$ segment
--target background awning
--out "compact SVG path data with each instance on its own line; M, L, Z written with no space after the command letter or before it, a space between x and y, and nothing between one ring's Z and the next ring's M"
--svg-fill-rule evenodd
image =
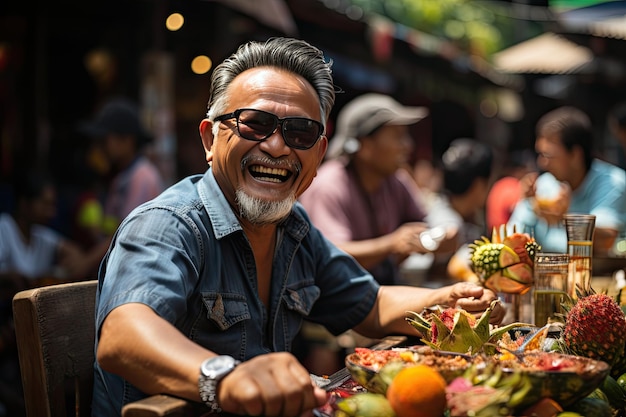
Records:
M609 38L626 40L626 15L623 16L607 19L603 21L590 23L588 29L590 33L595 36Z
M502 72L520 74L530 73L545 74L568 74L577 72L586 65L592 62L594 57L591 50L568 40L561 36L553 33L546 33L513 46L494 55L493 62L496 69Z

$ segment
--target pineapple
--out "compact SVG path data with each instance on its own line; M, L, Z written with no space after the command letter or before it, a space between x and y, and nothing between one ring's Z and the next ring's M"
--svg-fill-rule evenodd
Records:
M606 294L598 293L593 293L589 295L580 294L581 296L566 314L562 337L564 345L568 353L604 361L613 366L623 355L626 342L626 317L615 300Z
M472 268L484 286L496 292L523 294L529 290L533 281L533 269L534 255L540 248L534 239L525 233L517 233L514 228L512 235L507 235L505 227L498 233L494 227L491 240L485 237L470 244Z

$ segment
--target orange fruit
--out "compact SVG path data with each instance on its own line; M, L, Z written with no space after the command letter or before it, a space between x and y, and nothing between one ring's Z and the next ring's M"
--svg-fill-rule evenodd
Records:
M394 378L388 388L386 394L388 400L398 417L442 417L446 408L446 382L439 372L429 366L420 364L403 368Z

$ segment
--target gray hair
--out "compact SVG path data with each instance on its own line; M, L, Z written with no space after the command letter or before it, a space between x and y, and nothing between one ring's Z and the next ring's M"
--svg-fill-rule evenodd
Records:
M272 38L264 42L250 41L240 46L234 53L215 68L212 75L207 117L212 120L227 108L227 90L233 79L248 69L265 66L283 69L303 77L313 86L319 97L322 121L324 125L335 102L335 90L331 70L332 62L326 62L321 50L302 40L287 38Z

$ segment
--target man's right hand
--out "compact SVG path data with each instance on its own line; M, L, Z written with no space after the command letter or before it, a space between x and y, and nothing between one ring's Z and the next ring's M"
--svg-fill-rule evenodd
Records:
M417 222L403 223L399 228L394 231L391 236L392 240L392 253L403 259L414 253L426 253L430 251L426 248L425 248L420 238L421 233L429 229L427 223Z
M571 198L571 189L567 183L561 181L561 186L557 196L549 200L538 198L535 194L535 198L532 201L532 206L535 213L538 217L545 219L548 224L553 225L561 224L564 214L568 212Z
M218 397L221 408L225 411L238 414L255 416L259 415L277 417L312 416L312 410L323 405L327 400L326 392L314 384L309 373L291 353L279 352L261 355L241 363L227 376L218 384Z

